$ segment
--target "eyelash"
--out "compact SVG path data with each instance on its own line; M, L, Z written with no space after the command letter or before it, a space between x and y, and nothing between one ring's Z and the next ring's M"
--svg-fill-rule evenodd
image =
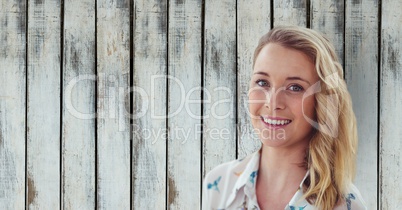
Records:
M302 86L294 84L295 85L292 85L288 88L287 89L292 91L295 92L300 92L304 91L304 88ZM258 86L263 87L269 87L269 83L265 80L259 79L255 82ZM292 90L293 88L297 88L297 90ZM263 82L266 84L261 84L261 82Z
M292 85L288 88L291 89L293 87L300 89L298 90L293 90L291 91L300 92L304 90L304 88L302 86L298 85Z
M259 80L255 80L257 81L255 82L258 86L263 87L268 85L269 84L266 80L258 79ZM259 83L264 82L265 84L266 85L262 85Z

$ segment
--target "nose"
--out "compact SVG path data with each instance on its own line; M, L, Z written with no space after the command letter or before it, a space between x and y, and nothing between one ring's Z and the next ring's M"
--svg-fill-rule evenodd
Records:
M272 110L276 110L283 109L284 107L284 92L285 88L283 87L279 87L281 88L273 88L266 92L266 94L265 107L266 107Z

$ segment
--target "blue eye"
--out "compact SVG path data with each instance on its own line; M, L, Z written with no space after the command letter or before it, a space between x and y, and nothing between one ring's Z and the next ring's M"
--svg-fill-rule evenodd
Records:
M289 90L297 92L300 92L304 90L304 88L302 86L298 85L293 85L289 87Z
M269 86L268 82L266 80L262 80L260 79L256 81L256 84L261 87L264 87Z

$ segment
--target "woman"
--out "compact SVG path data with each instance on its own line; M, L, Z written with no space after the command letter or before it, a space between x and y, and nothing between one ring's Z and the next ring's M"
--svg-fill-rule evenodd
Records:
M273 29L261 38L254 54L253 67L249 95L249 107L252 124L262 143L261 149L241 160L232 161L218 166L206 175L203 188L203 209L285 209L294 210L325 209L366 209L359 192L353 184L357 143L356 124L350 96L343 78L343 70L339 63L333 47L322 35L313 30L294 26L285 27L281 26Z

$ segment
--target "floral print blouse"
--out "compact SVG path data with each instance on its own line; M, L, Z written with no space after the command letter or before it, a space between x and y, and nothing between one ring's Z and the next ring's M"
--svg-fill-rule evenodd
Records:
M206 175L203 185L202 209L207 210L230 209L260 209L257 202L255 187L256 179L258 172L260 157L260 152L258 151L240 160L236 160L222 164L216 167ZM346 201L343 206L338 206L334 209L357 210L367 209L358 189L354 185L350 185L349 193L345 197ZM306 174L298 190L285 208L285 210L311 210L317 209L303 198L302 184L308 175Z

